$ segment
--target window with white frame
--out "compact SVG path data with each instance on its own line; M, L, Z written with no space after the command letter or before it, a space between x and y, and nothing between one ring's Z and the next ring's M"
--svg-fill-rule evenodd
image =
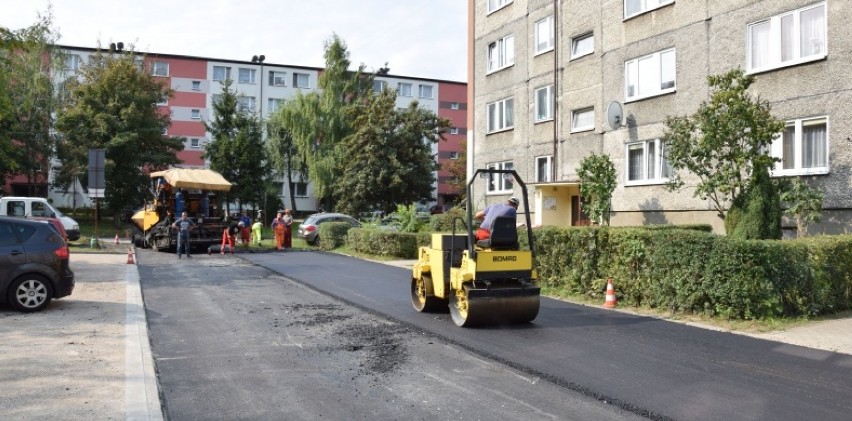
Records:
M459 134L459 129L456 127L451 127L449 133L455 135Z
M747 71L752 72L763 71L820 59L827 57L827 40L826 7L825 1L817 4L785 13L757 22L748 25L747 34Z
M199 81L192 81L192 90L195 91L200 91L201 89L201 82Z
M514 182L513 177L508 174L489 174L488 186L487 193L505 193L513 191ZM487 169L508 170L513 170L513 165L512 161L506 161L504 162L492 163L487 165Z
M451 160L457 160L459 157L459 152L455 151L451 151L449 156Z
M552 173L551 169L552 161L552 155L547 156L540 156L535 158L536 178L536 182L550 182Z
M76 54L67 54L65 58L65 69L68 70L74 71L78 70L80 66L82 61L80 56Z
M252 96L242 96L238 98L238 104L241 109L245 111L254 112L256 107L256 98Z
M223 81L230 78L230 74L231 68L224 66L213 66L213 81Z
M457 102L451 102L450 105L450 109L453 110L457 110L460 108L460 104Z
M674 3L674 0L624 0L624 18L627 19L634 16Z
M488 4L487 13L491 13L496 11L502 8L511 3L512 3L513 0L488 0Z
M828 159L829 140L828 136L828 117L816 117L792 120L787 122L784 131L772 144L772 155L782 160L775 164L774 175L792 175L825 174L829 172Z
M164 95L160 97L156 103L157 106L167 106L168 104L168 96L166 95Z
M595 126L595 118L594 107L589 107L587 108L573 110L571 114L571 132L577 132L594 130Z
M553 16L551 15L535 23L535 53L538 54L552 50L554 45L554 29Z
M553 119L553 85L549 85L535 90L535 121L538 122L545 121Z
M387 86L387 82L382 80L374 80L373 83L373 91L376 93L381 93Z
M407 97L411 97L412 95L412 84L410 83L399 83L398 86L397 93L398 91L398 96Z
M293 86L297 88L309 88L309 75L302 73L293 73Z
M514 64L514 35L510 35L489 44L487 52L488 54L488 68L487 70L489 73L497 71L510 66Z
M200 142L198 138L194 138L190 139L190 147L193 149L199 149L200 147Z
M589 33L574 38L572 39L571 48L571 59L579 58L580 57L594 53L594 33Z
M273 113L277 112L280 108L283 101L282 99L276 98L268 98L268 113Z
M625 184L658 184L667 182L672 173L672 169L666 158L665 151L665 143L659 139L645 141L632 143L626 145L626 160L627 166L626 171L627 179Z
M502 100L487 104L487 127L486 134L513 128L513 98L508 98Z
M425 85L421 84L420 86L419 84L419 98L430 99L434 98L433 97L433 86L431 85Z
M307 190L308 184L305 182L295 182L294 185L294 195L297 197L307 197L308 195L308 188Z
M239 68L238 75L238 83L252 84L256 83L256 69Z
M165 62L154 62L152 66L152 76L167 77L169 74L169 64Z
M192 109L191 112L191 118L194 119L200 119L201 117L201 113L200 109Z
M219 94L212 94L211 97L211 104L214 105L220 102L221 98L221 95Z
M625 62L625 93L626 101L632 101L673 92L676 90L676 62L675 49L668 49Z
M269 86L286 86L286 72L276 71L269 71L269 80L268 82Z

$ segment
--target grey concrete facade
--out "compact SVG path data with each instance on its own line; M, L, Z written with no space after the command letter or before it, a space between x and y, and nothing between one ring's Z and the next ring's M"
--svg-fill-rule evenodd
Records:
M513 0L488 13L489 0L470 0L474 1L473 78L474 139L468 150L475 168L508 161L528 183L537 181L535 157L555 154L555 184L533 184L535 203L528 211L541 214L543 199L552 194L561 205L577 194L577 166L590 153L606 153L615 165L619 183L613 195L612 225L635 225L661 223L709 223L718 232L724 232L724 224L708 201L693 196L696 177L681 172L687 186L679 191L668 191L663 168L651 179L628 181L628 149L645 147L643 157L656 156L651 148L660 146L667 116L693 114L709 96L707 77L740 67L757 78L749 93L770 103L773 115L798 129L809 123L824 126L826 165L785 170L778 166L773 176L799 176L825 193L823 223L810 225L809 234L846 232L852 217L852 195L849 188L852 175L852 142L842 122L848 120L852 98L852 83L849 79L852 62L850 29L846 23L852 16L852 3L842 0L653 0L649 9L626 18L626 0ZM750 69L750 41L751 25L763 22L779 23L782 16L787 16L802 40L796 51L801 59ZM628 96L626 70L627 62L660 58L670 50L674 54L674 85L638 98ZM514 99L514 128L488 133L487 104L509 97ZM514 35L514 64L488 73L489 44L509 35ZM536 123L536 89L556 83L556 118ZM536 22L553 15L556 7L555 49L536 53ZM556 206L558 216L533 217L542 225L571 225L576 208ZM572 114L588 107L594 108L594 129L572 132ZM484 183L473 195L475 207L493 203L518 192L490 192ZM606 109L612 100L622 104L626 125L611 129L606 123ZM825 29L805 41L804 13L821 14ZM593 52L572 59L572 41L593 34ZM805 42L815 45L815 54L805 55ZM777 155L782 153L780 142L771 150ZM665 73L664 63L655 70ZM796 225L785 220L785 228Z

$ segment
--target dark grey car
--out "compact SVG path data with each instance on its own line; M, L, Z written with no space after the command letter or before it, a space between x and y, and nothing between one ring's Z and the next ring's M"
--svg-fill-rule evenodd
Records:
M345 222L354 227L360 227L360 222L354 218L348 215L337 213L318 213L311 215L302 222L299 226L299 237L304 239L308 244L317 245L319 242L319 234L318 229L320 224L330 222Z
M74 275L69 266L69 251L64 239L47 223L11 217L0 217L0 302L8 303L12 308L24 312L41 311L53 299L71 295L75 284Z

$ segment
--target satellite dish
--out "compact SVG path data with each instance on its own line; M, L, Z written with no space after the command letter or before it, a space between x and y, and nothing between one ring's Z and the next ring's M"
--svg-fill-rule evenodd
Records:
M606 115L606 120L607 124L610 128L614 130L618 129L622 127L623 115L623 111L622 106L619 102L615 101L611 101L607 106Z

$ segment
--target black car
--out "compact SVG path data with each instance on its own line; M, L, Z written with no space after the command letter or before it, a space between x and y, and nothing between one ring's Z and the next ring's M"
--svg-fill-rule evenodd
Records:
M50 224L11 217L0 217L0 302L8 303L12 308L24 312L32 312L42 310L53 299L71 295L75 284L74 275L69 266L69 250L64 239Z

